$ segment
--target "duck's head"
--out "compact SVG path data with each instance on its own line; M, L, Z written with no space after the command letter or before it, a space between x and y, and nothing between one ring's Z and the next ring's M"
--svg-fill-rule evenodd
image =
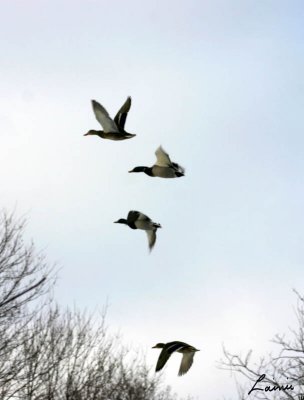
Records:
M144 166L139 166L137 167L136 167L129 171L127 172L131 173L142 172L146 172L144 171L148 168Z
M93 135L97 135L101 132L99 132L95 130L89 130L88 132L84 134L84 136Z
M127 220L122 218L118 219L120 220L114 221L114 223L127 224Z
M151 348L164 348L165 346L165 344L163 343L157 343L156 345Z
M139 166L132 169L133 170L128 171L129 173L138 172L143 172L149 176L154 177L153 172L151 167L141 166Z

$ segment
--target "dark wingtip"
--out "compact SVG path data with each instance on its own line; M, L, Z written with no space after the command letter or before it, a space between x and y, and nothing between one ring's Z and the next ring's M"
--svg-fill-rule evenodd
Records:
M162 368L163 367L159 368L161 367L156 367L155 370L155 372L159 372Z

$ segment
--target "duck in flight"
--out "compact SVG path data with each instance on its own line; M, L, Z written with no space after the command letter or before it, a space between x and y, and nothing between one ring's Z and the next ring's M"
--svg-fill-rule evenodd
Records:
M156 163L152 167L140 166L136 167L132 170L129 171L129 173L138 172L143 172L149 176L154 177L169 178L173 178L180 177L184 176L185 169L178 164L171 161L169 155L165 152L161 146L155 151L156 159Z
M97 120L102 126L103 130L89 130L84 136L92 135L96 135L104 139L117 140L123 140L131 138L137 135L126 132L124 128L127 116L131 106L131 97L128 97L124 104L122 106L117 113L114 120L110 117L107 111L101 104L94 100L92 100L92 105L95 116Z
M178 352L183 354L178 374L179 376L183 375L188 372L193 363L193 359L195 354L199 350L188 344L183 342L177 341L172 341L174 342L169 342L165 344L161 343L156 344L153 348L161 348L162 350L159 356L156 367L156 372L160 371L164 366L170 357L174 352Z
M127 225L132 229L138 229L145 230L148 238L148 242L150 251L151 251L155 244L156 240L156 232L158 228L161 228L161 225L152 221L149 217L142 213L138 211L130 211L128 214L127 219L122 218L116 221L115 222L115 223L119 223Z

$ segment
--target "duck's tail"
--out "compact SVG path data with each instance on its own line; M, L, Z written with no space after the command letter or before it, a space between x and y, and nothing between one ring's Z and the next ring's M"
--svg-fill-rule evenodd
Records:
M176 177L181 177L186 175L182 172L178 171L175 172Z
M127 133L125 136L126 140L127 139L131 138L137 135L135 134Z
M181 177L185 175L185 169L181 166L178 164L174 162L172 162L172 165L175 172L176 177Z

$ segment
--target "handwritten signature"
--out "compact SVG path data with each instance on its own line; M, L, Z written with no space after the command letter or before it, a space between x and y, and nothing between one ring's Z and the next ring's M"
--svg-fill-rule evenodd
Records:
M262 388L261 387L257 387L257 385L265 379L266 375L264 374L262 374L256 381L248 393L249 396L252 392L257 390L258 391L270 392L275 391L293 391L294 389L293 385L289 384L281 385L277 384L273 385L272 386L268 385ZM304 395L299 395L299 399L302 400L304 400Z

